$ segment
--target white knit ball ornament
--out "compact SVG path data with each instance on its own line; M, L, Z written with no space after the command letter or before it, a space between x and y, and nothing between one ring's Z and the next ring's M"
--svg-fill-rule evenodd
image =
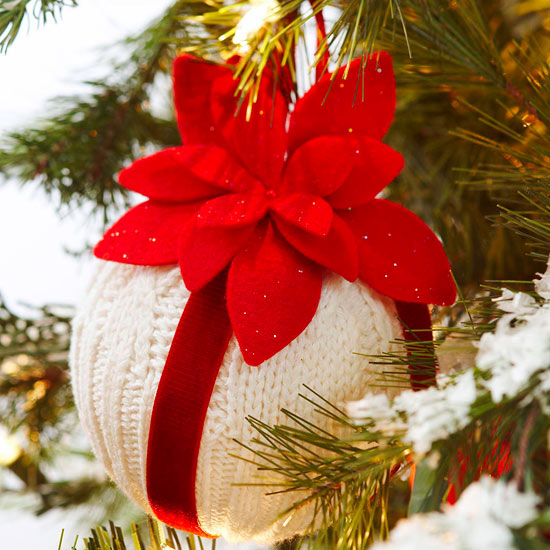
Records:
M361 397L381 367L354 353L379 354L391 350L390 341L403 337L394 302L359 281L351 283L330 272L324 278L321 298L316 314L304 332L278 353L257 367L246 365L234 336L229 342L212 394L201 439L195 486L196 503L200 526L208 533L222 536L231 541L252 540L269 543L303 533L310 523L312 509L305 507L290 518L277 519L278 515L300 497L295 493L268 496L266 486L244 486L235 484L263 482L274 475L258 471L254 465L235 457L252 458L251 454L236 442L247 443L256 435L245 418L250 415L270 425L289 422L280 411L285 407L329 430L329 420L313 411L313 407L298 396L305 384L336 405ZM140 267L102 261L75 318L71 354L72 382L80 418L97 456L117 485L144 510L151 513L146 490L146 460L151 414L157 388L179 319L190 294L185 287L178 267Z

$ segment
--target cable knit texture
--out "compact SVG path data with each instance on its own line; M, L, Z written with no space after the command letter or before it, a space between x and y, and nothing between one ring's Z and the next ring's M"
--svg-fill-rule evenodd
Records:
M379 354L390 349L390 340L402 337L393 302L360 282L350 283L335 274L326 274L318 311L307 329L289 345L259 367L251 367L244 363L235 338L230 341L211 398L201 442L196 483L197 516L203 529L232 541L251 540L267 543L291 537L304 531L310 520L310 509L302 509L283 526L283 519L273 523L279 513L297 499L297 494L266 496L266 487L234 485L265 480L252 464L229 455L252 458L234 439L246 443L255 435L244 418L251 415L271 425L287 421L280 411L287 408L330 429L328 420L314 413L310 404L297 396L306 384L337 405L360 398L380 367L353 353ZM176 327L189 294L183 285L178 267L138 267L102 261L75 318L71 354L72 382L81 421L90 439L95 453L117 485L146 511L150 513L145 486L146 457L150 418L157 387Z

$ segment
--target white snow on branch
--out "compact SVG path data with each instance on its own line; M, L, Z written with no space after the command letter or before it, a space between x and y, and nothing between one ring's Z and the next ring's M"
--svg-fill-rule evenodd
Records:
M501 297L495 300L501 310L507 313L497 323L495 332L483 334L479 342L476 363L479 368L490 373L491 377L484 384L491 394L492 399L496 404L506 397L512 398L527 388L537 374L542 385L538 390L540 395L550 389L550 268L541 278L534 281L537 292L546 301L539 305L533 297L521 292L514 293L504 288Z
M536 300L531 296L522 292L514 292L508 289L502 289L502 293L501 296L493 299L501 311L502 311L516 315L525 315L533 312L533 309L536 308Z
M470 409L476 398L476 389L473 371L469 370L460 375L453 381L439 388L432 387L420 392L407 391L402 393L395 399L394 408L405 414L407 419L407 431L403 439L406 442L412 444L414 450L417 454L422 455L428 452L435 441L444 439L466 426L470 421Z
M437 512L421 515L415 515L398 523L391 533L388 541L373 545L372 550L495 550L515 550L512 529L521 528L538 517L537 506L540 500L537 495L530 493L520 493L514 484L495 480L486 476L468 487L454 506L447 505L442 513Z
M438 377L438 387L431 387L419 392L408 390L397 396L392 405L384 394L367 394L361 400L349 403L347 409L349 416L357 420L368 419L374 421L374 430L386 435L399 435L404 442L411 444L418 455L427 454L434 442L445 438L468 424L470 420L469 411L476 397L476 388L473 373L471 370L457 376L453 381L445 377Z
M550 300L550 257L549 259L546 271L544 274L538 274L540 277L540 279L535 279L534 283L537 294L546 300Z
M473 368L452 377L438 375L438 385L419 392L404 391L391 402L384 394L367 394L360 400L348 404L347 412L350 417L363 424L372 424L372 429L385 436L396 437L411 445L415 453L420 456L427 454L435 442L443 440L467 426L472 419L470 411L477 398L489 392L494 403L499 403L504 397L513 398L528 389L531 390L522 403L528 404L533 398L538 400L545 414L550 414L550 266L544 275L534 281L538 294L546 301L539 303L532 295L503 289L502 295L494 300L505 314L497 322L493 333L485 333L478 342L477 367L490 375L485 378L478 377L477 386Z

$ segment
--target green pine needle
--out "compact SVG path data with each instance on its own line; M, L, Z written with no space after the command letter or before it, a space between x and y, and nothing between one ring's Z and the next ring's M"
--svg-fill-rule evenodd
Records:
M189 550L216 550L216 540L204 541L199 537L189 534L178 532L173 528L164 525L158 521L148 518L146 529L141 528L133 522L131 526L131 545L121 528L110 521L109 527L99 526L91 530L90 537L82 539L82 544L78 550L184 550L183 542ZM62 550L64 530L62 530L58 550ZM78 535L70 550L77 550Z
M15 40L24 22L31 17L44 24L50 19L55 22L59 16L63 7L76 6L77 0L4 0L0 2L0 53L5 53Z

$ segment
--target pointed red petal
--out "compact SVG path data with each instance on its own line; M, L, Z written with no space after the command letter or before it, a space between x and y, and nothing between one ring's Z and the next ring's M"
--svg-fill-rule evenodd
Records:
M405 162L401 155L390 147L381 142L365 136L355 141L356 151L355 161L344 183L331 195L327 199L334 208L342 209L363 204L371 200L395 178L402 171Z
M342 67L335 76L327 74L306 93L297 103L290 120L289 139L291 152L310 139L324 134L367 135L376 139L381 139L387 131L393 118L395 107L395 84L391 56L385 52L375 52L368 60L366 67L362 67L362 58L351 61L347 78L343 78L347 67Z
M298 148L291 156L284 173L283 192L299 192L308 193L324 197L336 191L345 181L355 161L355 153L354 140L348 137L334 136L322 136L310 140Z
M374 200L362 206L346 211L339 212L355 234L359 243L359 260L360 278L379 292L394 299L409 302L431 303L448 305L453 303L456 295L448 261L440 241L427 225L410 211L398 205L385 200Z
M193 146L169 148L147 157L138 160L119 173L119 182L126 188L158 201L185 202L217 196L224 190L236 190L245 189L253 184L254 180L223 149L212 146Z
M307 232L322 236L326 236L332 226L333 212L331 206L324 200L318 196L302 193L295 193L276 200L271 204L271 209L288 222Z
M323 196L334 208L345 208L362 204L372 199L401 172L404 164L402 156L385 144L367 136L354 137L346 136L321 136L307 142L296 150L290 159L284 175L283 191L288 192L304 192Z
M207 144L220 144L220 136L215 127L210 108L210 94L214 80L221 76L233 74L229 68L204 61L189 55L184 55L177 58L174 63L174 98L179 129L184 145Z
M227 190L237 192L246 190L251 188L258 184L257 180L250 175L237 161L228 151L218 147L213 147L195 146L193 147L185 147L186 155L186 165L193 175L209 183Z
M213 119L217 128L222 134L228 147L251 173L268 187L272 187L279 182L285 159L287 140L286 126L287 112L287 104L279 89L273 86L272 78L268 75L263 77L260 85L256 102L248 109L248 98L244 99L239 109L236 94L237 83L232 74L217 80L214 85L211 97Z
M350 281L354 281L358 275L358 261L357 242L355 236L338 215L334 214L330 231L325 237L319 236L308 233L275 216L277 227L281 233L290 244L307 257L319 264L337 273Z
M183 280L187 288L192 292L199 290L225 268L238 251L242 249L254 233L255 227L251 226L236 228L222 228L198 227L197 218L193 218L186 226L181 234L179 242L179 262Z
M159 265L176 264L178 259L177 246L179 236L188 221L195 213L198 208L196 204L182 205L171 205L147 201L131 209L107 231L94 250L95 256L101 259L137 265Z
M288 245L269 223L266 234L258 232L252 243L235 257L229 271L227 286L228 309L232 325L244 358L249 365L256 366L271 357L291 342L307 327L314 315L320 298L322 279L319 268Z
M265 214L267 210L267 199L263 187L258 184L260 188L244 193L232 193L221 196L208 201L201 207L197 215L199 227L236 227L253 224L261 219Z

